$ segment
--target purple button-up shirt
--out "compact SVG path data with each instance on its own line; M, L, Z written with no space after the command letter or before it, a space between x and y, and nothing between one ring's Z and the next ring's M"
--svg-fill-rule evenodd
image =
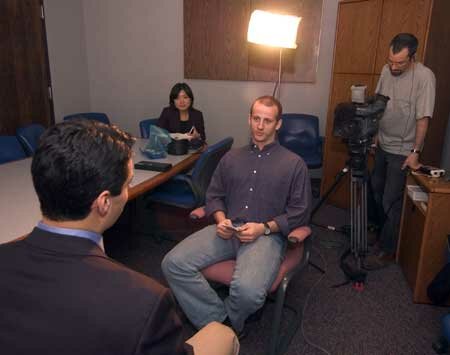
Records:
M214 173L206 195L206 213L210 215L217 211L223 211L230 220L238 219L248 222L261 222L275 221L283 235L288 235L290 231L299 226L309 223L311 204L311 192L310 181L307 166L301 158L288 150L275 141L261 150L254 144L230 151L223 157Z

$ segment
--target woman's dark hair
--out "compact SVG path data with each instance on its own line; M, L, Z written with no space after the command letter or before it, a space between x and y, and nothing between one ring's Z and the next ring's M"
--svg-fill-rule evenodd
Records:
M55 125L46 130L42 136L38 147L33 157L31 170L34 186L39 199L42 213L45 217L55 221L80 220L85 218L90 214L92 204L102 191L108 190L114 197L120 194L129 174L128 163L131 157L134 139L127 133L114 126L104 124L95 120L77 119Z
M172 87L169 98L169 103L171 107L175 107L174 101L178 96L179 94L182 89L191 100L191 103L189 108L193 107L194 99L193 93L190 87L185 83L177 83Z
M418 46L418 40L413 34L409 33L399 33L391 40L390 47L392 47L392 51L394 55L398 53L405 48L408 48L408 57L411 58L414 56L417 50Z

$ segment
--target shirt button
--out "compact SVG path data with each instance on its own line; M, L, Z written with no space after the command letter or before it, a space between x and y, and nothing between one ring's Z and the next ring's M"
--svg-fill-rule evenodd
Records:
M254 170L253 173L256 174L256 170Z
M253 188L248 189L250 190L251 193L253 190Z

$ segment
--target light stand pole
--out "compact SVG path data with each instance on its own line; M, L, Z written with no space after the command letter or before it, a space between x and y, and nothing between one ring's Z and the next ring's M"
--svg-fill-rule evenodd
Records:
M279 50L279 60L278 77L278 81L276 82L272 96L278 98L276 99L280 100L281 93L280 92L281 86L282 62L282 47L280 47ZM278 94L279 95L275 96L277 92Z

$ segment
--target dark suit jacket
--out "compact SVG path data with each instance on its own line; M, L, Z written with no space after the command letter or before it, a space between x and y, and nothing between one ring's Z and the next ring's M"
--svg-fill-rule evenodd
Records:
M55 234L35 228L29 236L22 240L0 245L0 353L11 355L20 354L71 355L90 354L94 355L159 354L179 354L192 353L192 347L183 341L181 323L174 310L174 302L169 290L148 277L133 271L106 256L96 244L86 239Z
M203 141L206 141L206 137L205 133L204 122L202 112L193 108L189 108L189 129L185 132L181 132L180 121L180 117L179 110L174 107L169 106L164 108L159 118L158 122L158 126L167 130L171 133L187 133L193 125L201 137Z

